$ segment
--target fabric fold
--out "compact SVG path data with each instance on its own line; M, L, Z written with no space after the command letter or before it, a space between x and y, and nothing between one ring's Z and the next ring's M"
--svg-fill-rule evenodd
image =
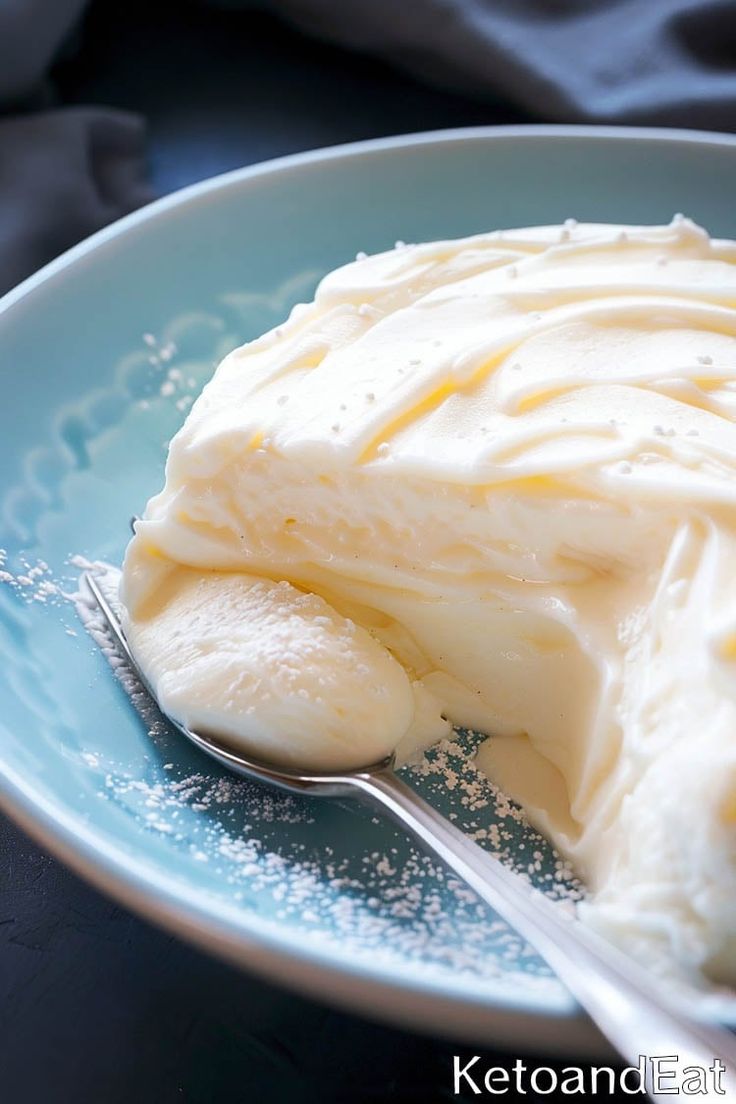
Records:
M736 121L736 0L411 0L411 4L378 0L208 0L225 20L227 8L269 11L311 35L360 52L377 55L428 83L519 106L541 121L659 124L732 130ZM30 104L47 106L41 93L51 65L80 22L88 0L5 0L0 5L0 294L83 236L153 198L145 182L145 129L143 120L129 113L98 107L29 111ZM167 7L168 18L177 19L176 11Z
M0 118L0 291L8 290L55 256L98 229L153 198L145 177L145 125L136 115L99 108L66 108L24 116Z

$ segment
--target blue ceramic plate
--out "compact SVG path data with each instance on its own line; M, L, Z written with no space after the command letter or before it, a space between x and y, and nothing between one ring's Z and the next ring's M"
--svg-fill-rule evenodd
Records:
M0 790L3 806L45 846L127 906L238 963L348 1006L466 1036L580 1050L597 1040L565 992L528 948L388 824L362 809L281 797L226 777L152 715L139 716L62 592L74 589L76 555L119 562L128 536L128 520L160 486L167 442L219 357L279 321L294 302L309 297L320 275L361 251L381 251L400 239L418 241L565 219L661 223L682 210L718 235L736 237L736 139L684 132L551 127L457 131L378 141L288 158L222 176L169 197L99 233L34 276L0 303L3 397L0 407L0 545L5 551L0 600ZM411 780L488 846L505 851L546 887L562 885L550 851L464 767L459 752L452 764L461 778L453 790L443 761Z

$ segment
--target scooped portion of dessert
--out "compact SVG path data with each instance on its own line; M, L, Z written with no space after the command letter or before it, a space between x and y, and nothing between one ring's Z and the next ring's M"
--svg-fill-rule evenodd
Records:
M220 573L181 568L170 572L156 596L155 610L128 624L128 637L164 711L196 732L216 734L223 742L248 751L267 762L295 768L307 766L332 771L355 766L357 753L363 766L379 763L391 755L415 724L416 692L402 665L366 629L340 614L319 595L300 591L289 583L236 572Z
M478 760L575 864L591 890L585 917L689 972L736 979L736 246L678 216L667 226L629 227L588 224L511 230L399 249L357 261L326 276L310 305L296 307L285 324L225 357L171 444L163 491L150 501L126 555L122 592L128 641L169 713L261 758L319 769L363 766L395 749L400 762L447 732L449 722L489 733Z

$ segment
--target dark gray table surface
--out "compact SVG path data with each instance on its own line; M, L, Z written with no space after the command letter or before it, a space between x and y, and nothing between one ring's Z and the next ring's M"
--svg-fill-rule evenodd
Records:
M331 1102L401 1100L423 1103L452 1099L451 1062L458 1045L374 1024L289 993L223 965L145 923L98 894L39 849L8 821L0 821L0 1104L168 1104L172 1102ZM264 16L211 12L195 4L108 3L93 8L73 57L59 64L53 78L62 101L116 105L145 113L150 123L151 176L159 194L233 167L294 151L382 135L453 126L526 121L520 112L506 104L480 103L417 84L381 63L316 44Z

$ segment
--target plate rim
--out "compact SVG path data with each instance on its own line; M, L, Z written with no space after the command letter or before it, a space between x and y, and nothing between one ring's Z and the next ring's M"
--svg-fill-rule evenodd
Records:
M243 181L331 160L341 160L378 152L483 139L581 138L604 139L613 141L681 145L709 145L726 148L736 147L736 134L685 128L618 126L587 124L516 124L512 125L460 127L416 132L326 146L269 159L226 171L185 186L154 200L99 229L43 266L0 297L0 316L32 292L96 249L146 221Z
M352 1011L392 1021L405 1028L436 1032L468 1041L513 1043L523 1051L525 1034L534 1031L532 1049L567 1052L574 1033L576 1053L592 1056L611 1053L609 1046L571 998L554 1006L538 1003L530 992L521 997L494 993L492 1001L479 1000L476 991L464 993L458 977L451 992L445 988L440 974L428 971L427 977L391 977L390 969L337 959L318 945L298 944L269 922L254 923L259 918L218 901L217 908L203 908L173 879L154 877L143 858L96 836L81 816L74 816L35 793L24 778L0 760L0 808L34 840L95 887L135 913L208 952L284 986ZM424 146L506 139L591 139L689 147L706 146L736 149L736 135L698 130L655 127L537 124L440 129L334 145L270 159L206 178L164 196L102 228L38 270L0 298L0 319L40 288L56 282L68 268L144 223L208 198L225 189L270 175L286 173L311 165Z

